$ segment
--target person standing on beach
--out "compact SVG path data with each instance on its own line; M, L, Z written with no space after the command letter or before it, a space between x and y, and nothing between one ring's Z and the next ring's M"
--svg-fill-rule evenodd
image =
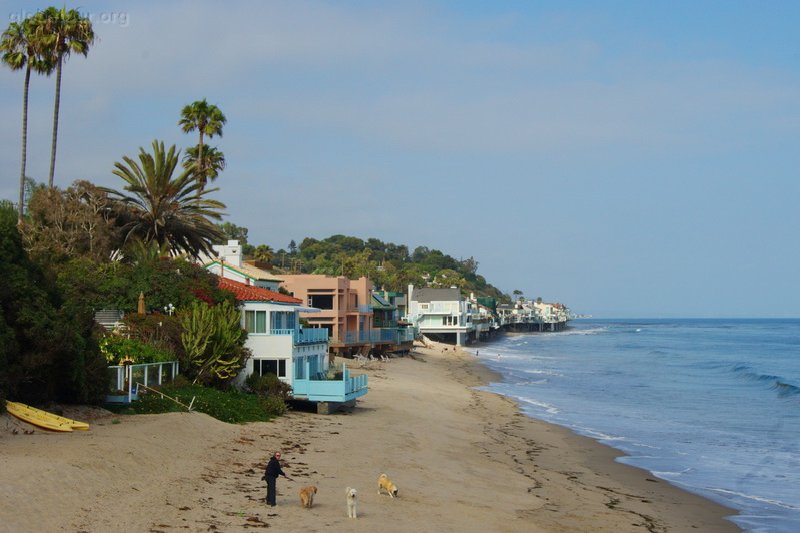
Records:
M288 480L289 479L285 474L282 469L279 461L281 457L281 452L277 451L270 459L266 467L264 478L267 483L267 492L266 501L269 506L276 506L276 484L278 476L282 476Z

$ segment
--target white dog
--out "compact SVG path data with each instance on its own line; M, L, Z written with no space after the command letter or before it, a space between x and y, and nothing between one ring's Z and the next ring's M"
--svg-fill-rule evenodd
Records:
M357 491L353 488L347 487L346 492L347 505L348 515L349 518L357 518Z

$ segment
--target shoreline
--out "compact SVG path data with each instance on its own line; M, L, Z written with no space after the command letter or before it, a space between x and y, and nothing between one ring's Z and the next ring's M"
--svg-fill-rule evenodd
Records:
M73 408L64 414L93 423L91 431L71 434L11 434L16 422L0 416L0 514L5 518L0 531L72 530L89 532L124 529L134 531L240 531L273 526L289 530L322 531L333 529L407 531L674 531L740 531L735 524L722 518L736 512L655 478L649 472L614 461L623 453L564 428L528 417L509 397L474 389L501 378L469 353L436 346L415 349L410 356L351 368L370 375L370 392L352 409L326 416L295 411L275 421L234 427L196 412L120 417L99 409ZM269 455L279 448L283 453L284 471L295 481L278 481L278 507L264 505L263 467ZM347 518L344 492L349 485L359 491L359 519ZM319 488L313 509L301 509L296 491L309 483ZM385 471L399 488L398 498L377 494L377 476Z

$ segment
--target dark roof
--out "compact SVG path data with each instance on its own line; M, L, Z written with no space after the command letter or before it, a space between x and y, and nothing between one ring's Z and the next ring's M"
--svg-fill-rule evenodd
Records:
M428 288L422 288L420 289L414 289L412 295L412 300L424 303L429 303L435 301L462 301L460 290L456 288L446 288L442 289Z

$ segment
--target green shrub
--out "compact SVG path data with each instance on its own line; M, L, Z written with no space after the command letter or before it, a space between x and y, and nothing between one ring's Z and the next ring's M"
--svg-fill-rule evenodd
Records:
M276 375L271 373L263 375L253 373L246 378L245 385L248 390L261 397L268 397L273 396L285 401L289 398L291 391L291 386L280 380Z
M188 406L191 404L194 411L202 412L222 421L230 423L242 423L258 421L266 421L286 412L286 407L282 400L266 400L255 395L234 389L222 390L195 384L185 384L185 377L182 383L175 382L163 386L158 390ZM120 407L112 406L110 410L123 414L150 414L186 411L186 408L155 392L148 392L140 395L140 399L129 405Z
M268 396L262 399L262 404L266 412L272 415L276 416L280 416L284 415L287 411L287 405L283 399L279 397L275 396Z
M176 360L176 355L172 352L141 341L137 339L129 338L114 334L109 334L100 339L99 344L101 353L105 356L109 364L114 365L119 364L120 360L127 357L133 360L134 364L164 362Z

